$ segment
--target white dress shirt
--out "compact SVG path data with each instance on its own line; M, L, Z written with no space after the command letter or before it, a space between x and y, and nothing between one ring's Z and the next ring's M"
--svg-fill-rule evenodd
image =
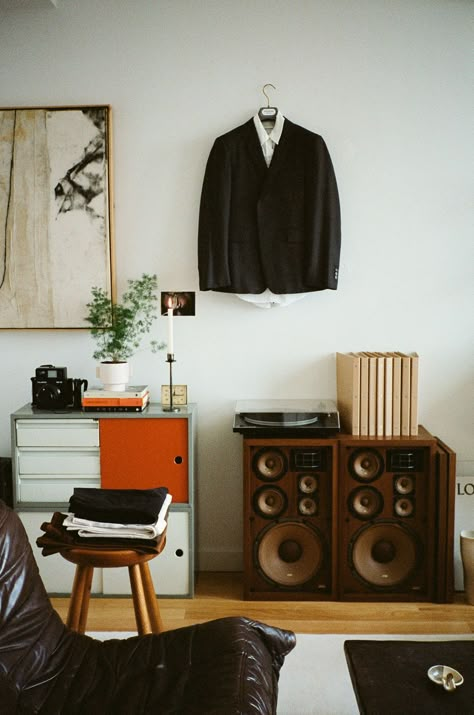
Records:
M275 121L271 120L262 122L257 112L253 118L254 123L267 166L269 167L274 153L275 147L280 141L284 123L284 117L278 109ZM295 294L275 294L267 288L266 290L259 294L237 294L237 297L251 303L257 307L264 308L271 308L281 306L285 306L305 296L307 293Z

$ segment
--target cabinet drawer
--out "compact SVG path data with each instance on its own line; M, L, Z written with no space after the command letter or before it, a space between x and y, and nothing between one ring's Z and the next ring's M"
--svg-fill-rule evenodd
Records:
M173 596L184 597L192 595L192 577L190 573L190 551L191 547L190 536L190 514L186 512L170 511L165 548L157 557L148 562L156 594L160 596ZM104 595L131 595L130 579L127 568L104 568L103 573L103 587Z
M73 493L75 487L100 488L100 478L88 476L76 475L70 478L60 477L46 477L39 475L33 475L29 476L24 476L19 480L17 494L17 503L24 504L28 503L33 504L47 503L68 504L69 500Z
M18 470L20 478L24 475L100 475L100 461L98 449L84 449L80 450L62 449L35 449L23 448L18 450Z
M99 447L99 428L98 421L90 419L72 419L68 420L44 419L37 419L33 420L16 420L16 432L17 446L46 446L70 446Z

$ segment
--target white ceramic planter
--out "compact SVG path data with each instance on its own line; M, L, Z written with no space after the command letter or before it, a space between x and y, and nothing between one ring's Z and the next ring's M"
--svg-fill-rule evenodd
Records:
M104 389L118 392L125 391L130 379L131 371L130 366L128 362L101 362L96 369L96 374L103 384Z

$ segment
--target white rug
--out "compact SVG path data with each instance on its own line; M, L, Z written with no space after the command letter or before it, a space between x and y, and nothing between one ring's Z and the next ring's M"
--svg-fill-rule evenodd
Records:
M299 634L297 638L297 646L287 657L280 674L279 693L277 715L358 715L359 711L353 691L343 649L343 641L352 639L371 640L473 640L473 634L419 635L370 635L366 634L322 635ZM88 634L101 640L111 638L124 638L137 634L131 633L94 632Z

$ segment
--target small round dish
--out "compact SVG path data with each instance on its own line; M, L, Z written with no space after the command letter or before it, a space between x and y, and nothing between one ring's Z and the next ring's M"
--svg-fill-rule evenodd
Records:
M428 669L428 677L435 683L443 686L444 689L449 692L454 692L458 686L460 686L464 681L463 676L456 670L450 666L442 665L434 665Z

